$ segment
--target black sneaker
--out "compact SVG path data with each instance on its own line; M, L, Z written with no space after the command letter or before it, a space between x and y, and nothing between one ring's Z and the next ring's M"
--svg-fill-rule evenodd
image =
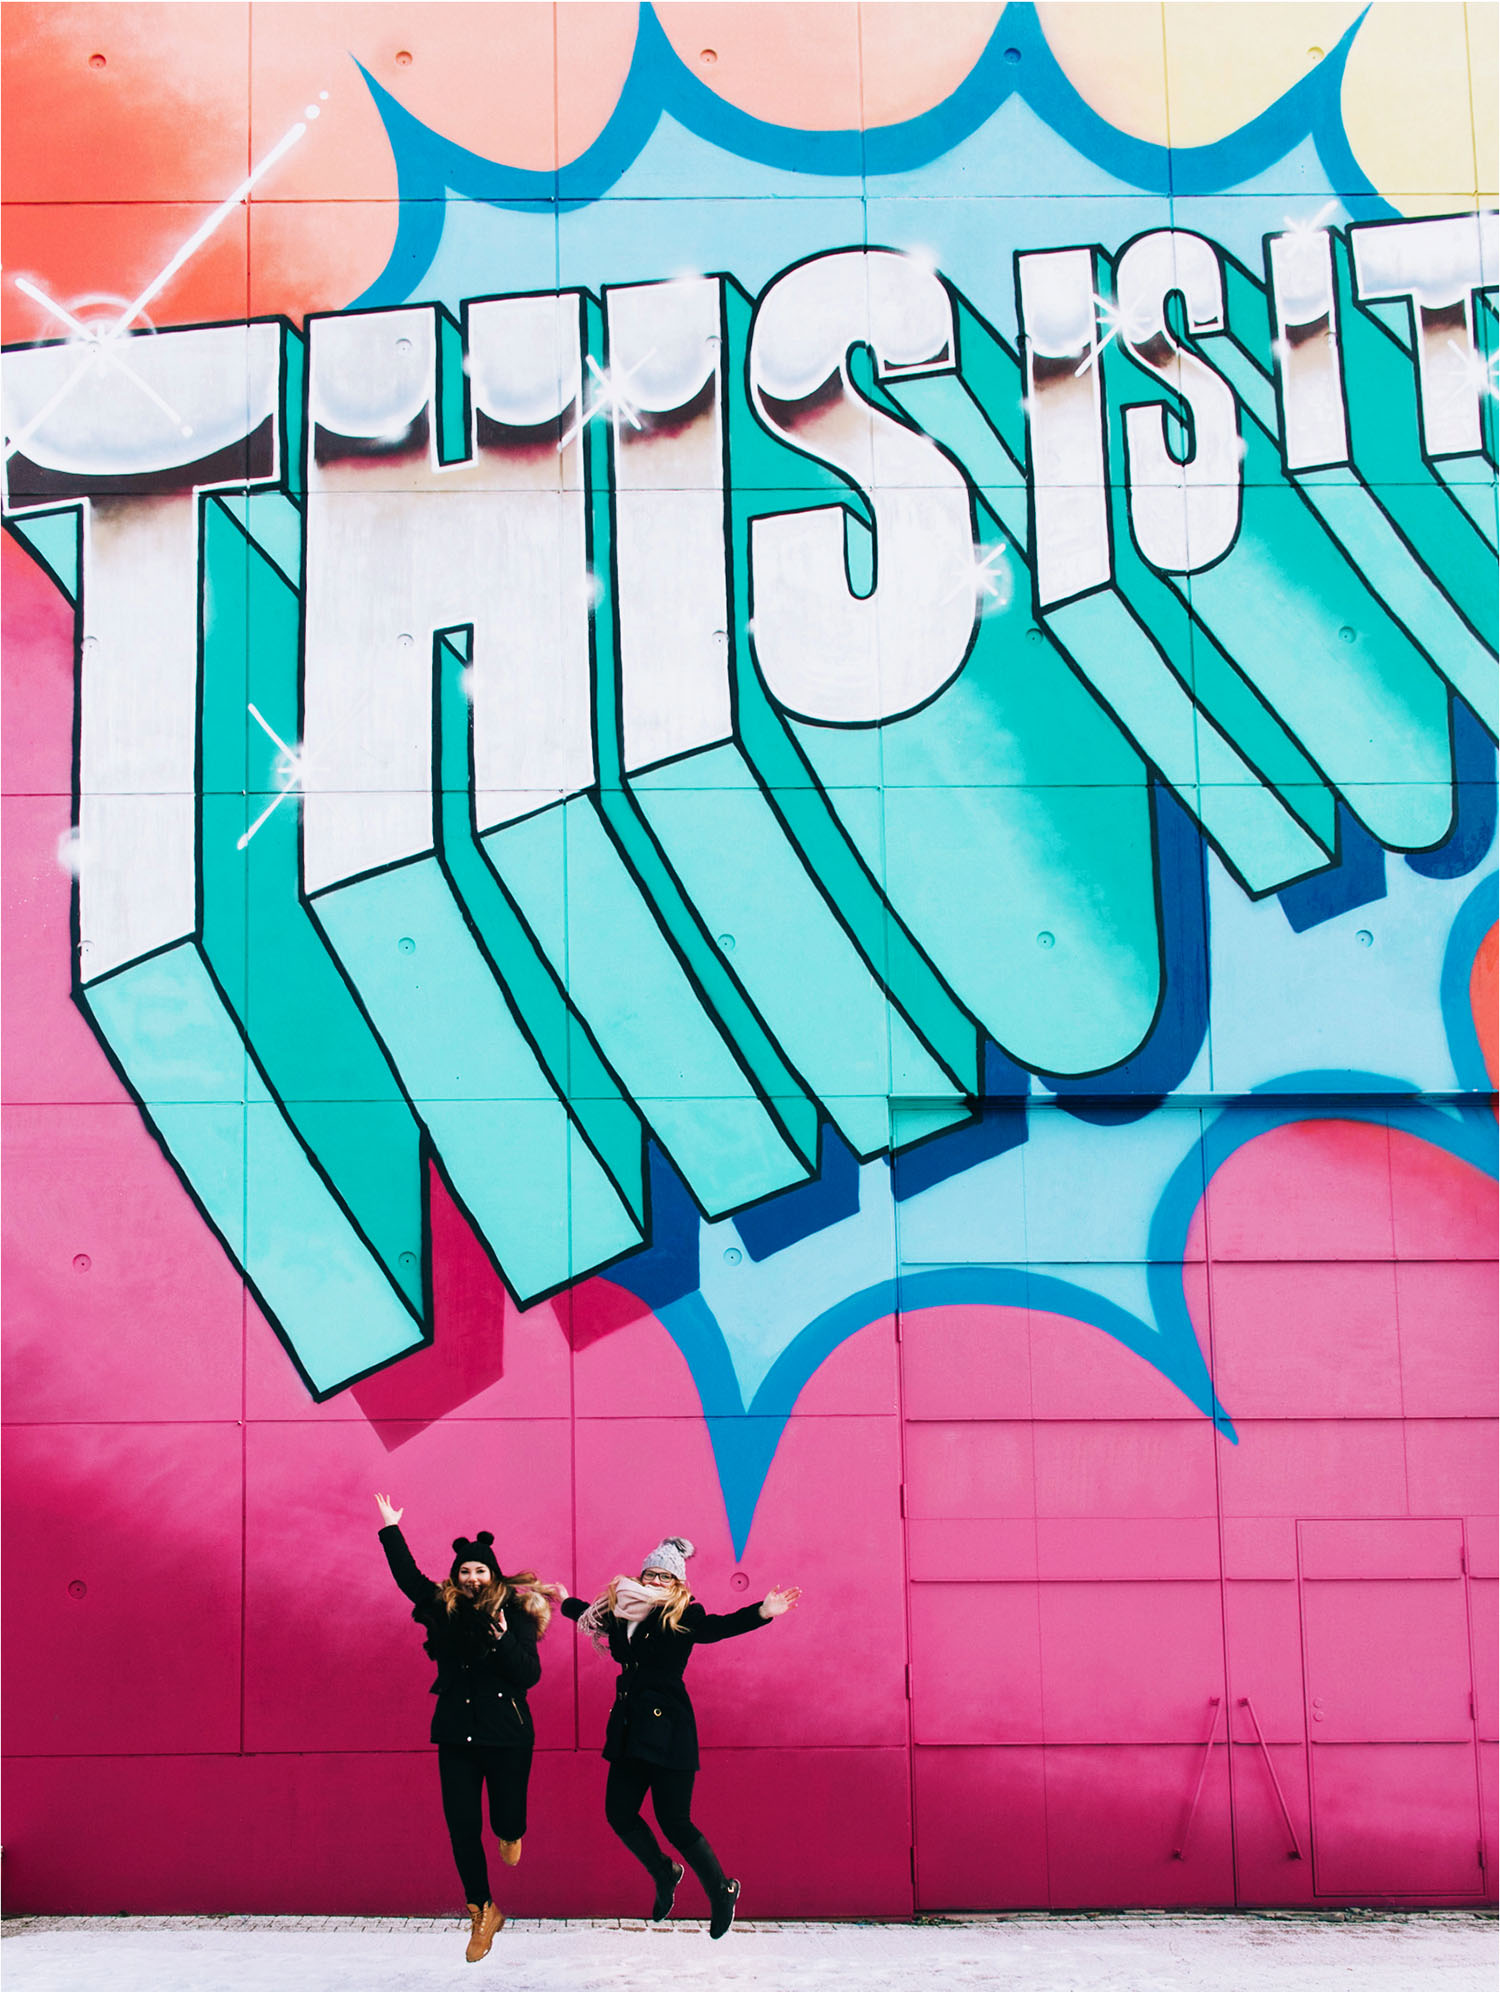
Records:
M712 1939L721 1938L729 1931L733 1922L741 1883L735 1878L726 1881L713 1907L708 1933Z
M678 1863L670 1863L658 1879L655 1899L651 1912L651 1921L659 1922L667 1918L671 1912L677 1888L684 1875L684 1868Z

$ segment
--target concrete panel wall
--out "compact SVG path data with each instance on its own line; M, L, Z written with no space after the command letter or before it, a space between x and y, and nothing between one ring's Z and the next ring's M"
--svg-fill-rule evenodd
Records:
M1035 1906L1477 1901L1495 1896L1495 9L1486 6L955 6L17 5L5 14L4 1058L9 1906L37 1910L440 1911L456 1896L426 1733L429 1669L375 1544L374 1488L393 1488L419 1561L440 1573L452 1535L492 1527L505 1559L589 1595L671 1529L695 1540L691 1582L713 1610L800 1582L798 1614L693 1667L704 1754L697 1813L761 1915L860 1915ZM608 1666L559 1621L544 1640L528 1852L503 1905L524 1914L630 1913L640 1877L601 1817Z

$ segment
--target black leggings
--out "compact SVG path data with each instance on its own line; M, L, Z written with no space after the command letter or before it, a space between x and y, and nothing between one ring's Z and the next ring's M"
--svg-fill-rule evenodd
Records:
M498 1840L513 1841L523 1838L527 1823L527 1791L532 1759L531 1743L518 1746L438 1745L438 1760L443 1810L466 1902L481 1906L492 1898L482 1837L484 1787L488 1786L490 1824Z
M725 1877L712 1848L690 1816L695 1775L694 1771L665 1768L632 1757L610 1763L606 1787L605 1806L607 1823L627 1847L655 1878L661 1876L670 1863L640 1812L649 1790L658 1824L670 1843L683 1855L711 1897L724 1886Z

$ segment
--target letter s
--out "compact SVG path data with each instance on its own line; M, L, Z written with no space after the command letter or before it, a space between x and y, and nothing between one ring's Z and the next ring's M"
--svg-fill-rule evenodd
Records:
M1122 342L1135 361L1180 395L1190 414L1193 450L1183 461L1167 447L1166 409L1160 404L1130 406L1124 411L1130 515L1136 541L1145 560L1168 573L1191 573L1211 567L1234 543L1240 523L1242 468L1236 400L1230 386L1195 354L1180 347L1166 326L1165 301L1174 291L1184 298L1190 333L1218 333L1224 326L1223 279L1216 250L1203 236L1166 229L1137 238L1121 255L1115 277Z
M805 719L843 725L874 725L920 707L953 677L965 661L977 617L972 511L965 477L934 444L859 397L850 382L846 357L854 344L869 344L880 376L954 370L955 341L951 300L938 275L897 251L844 250L816 258L785 273L762 294L751 329L749 382L756 415L777 438L840 472L867 495L874 520L875 584L865 597L852 592L845 569L845 508L833 505L754 519L750 541L755 653L771 696L786 710Z

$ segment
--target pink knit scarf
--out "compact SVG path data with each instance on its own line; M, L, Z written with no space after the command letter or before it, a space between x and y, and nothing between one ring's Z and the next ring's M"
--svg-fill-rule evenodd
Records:
M602 1650L608 1650L608 1627L611 1616L625 1622L627 1639L632 1638L638 1625L665 1601L661 1590L622 1575L614 1579L615 1604L611 1613L607 1591L595 1599L578 1621L580 1629Z

